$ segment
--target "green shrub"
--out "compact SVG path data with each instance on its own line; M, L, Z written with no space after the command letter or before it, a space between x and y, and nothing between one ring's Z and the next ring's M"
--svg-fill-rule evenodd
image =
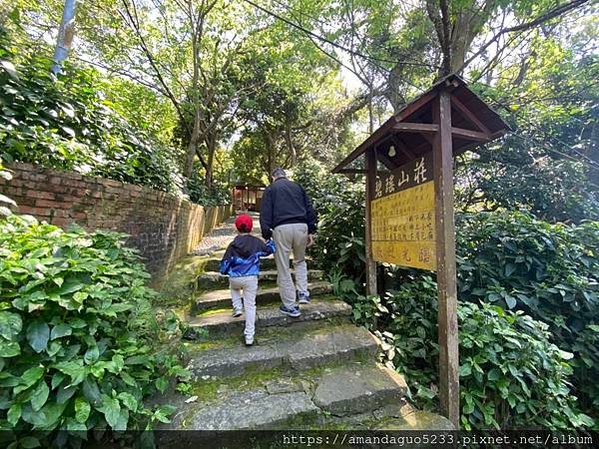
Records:
M81 230L64 231L55 226L36 222L33 218L13 215L0 222L0 430L14 430L17 438L33 430L50 433L58 429L77 432L93 429L145 429L157 420L166 421L171 408L164 405L151 411L142 400L154 392L165 390L171 376L185 374L174 356L161 344L176 330L177 322L157 322L150 303L155 293L144 285L148 275L135 252L123 245L122 235L106 232L87 233Z
M520 312L505 311L500 307L488 304L460 303L458 308L460 356L461 425L465 429L487 429L491 427L506 429L539 427L554 429L568 429L594 425L592 419L579 412L567 378L573 373L570 361L572 354L564 352L552 343L546 325ZM381 318L387 321L378 326L385 331L379 334L384 341L383 348L387 357L406 377L420 400L430 404L437 394L436 372L438 365L436 285L430 277L424 277L421 281L405 284L386 303L391 313Z
M548 223L521 212L495 212L463 215L458 218L457 225L459 230L457 243L459 258L459 289L461 298L476 301L480 299L490 303L495 303L507 309L522 309L551 325L554 333L559 339L567 339L569 335L584 328L587 320L599 315L599 222L585 222L578 226Z
M179 191L180 178L172 148L165 147L143 131L133 127L103 100L100 74L95 70L76 67L68 64L57 78L50 71L51 61L37 54L33 55L21 54L18 63L5 44L7 37L0 27L0 83L3 87L0 91L0 141L1 153L7 162L28 162L59 169L78 171L84 174L109 178L174 193Z
M548 325L551 343L575 355L571 364L574 368L573 383L583 409L599 419L596 405L599 401L599 390L588 381L599 376L599 359L596 352L595 326L599 321L599 222L583 222L579 225L551 224L521 212L496 211L489 213L468 214L456 216L458 296L460 300L476 303L484 302L498 305L506 310L522 310L533 318ZM420 279L425 275L423 271L397 268L393 269L391 288Z
M598 389L588 387L589 380L599 377L599 360L596 355L596 338L591 327L599 322L599 222L584 222L576 226L548 223L521 212L493 212L459 216L457 222L458 269L459 299L475 302L483 301L499 305L505 309L523 310L534 318L548 324L552 342L564 349L575 354L574 362L575 374L574 384L585 408L591 410L591 405L599 401Z

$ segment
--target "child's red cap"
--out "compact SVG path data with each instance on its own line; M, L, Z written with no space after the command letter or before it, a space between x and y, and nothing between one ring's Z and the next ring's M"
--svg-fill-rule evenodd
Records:
M251 232L253 225L253 221L252 217L246 214L242 214L237 217L235 221L235 225L237 229L241 232Z

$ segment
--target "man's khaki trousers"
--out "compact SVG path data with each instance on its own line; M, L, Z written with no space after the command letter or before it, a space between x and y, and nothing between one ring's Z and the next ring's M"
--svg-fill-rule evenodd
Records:
M296 299L296 291L308 294L308 288L307 267L305 256L308 234L308 228L307 224L295 223L277 226L273 231L273 236L276 246L275 259L277 267L277 283L279 288L279 292L283 303L287 308L291 308L295 307ZM295 286L291 275L290 264L290 254L293 253L295 276Z

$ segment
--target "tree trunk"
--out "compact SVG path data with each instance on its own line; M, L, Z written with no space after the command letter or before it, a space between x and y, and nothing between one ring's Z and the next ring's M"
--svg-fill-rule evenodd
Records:
M76 0L65 0L62 17L57 40L54 57L54 62L51 71L56 75L61 71L62 64L67 57L73 41L74 33L75 14L76 4Z
M286 126L285 133L285 137L288 148L291 155L291 167L295 167L297 163L298 156L297 151L294 145L293 145L291 133L291 124L287 123Z
M216 136L211 135L206 138L206 144L208 152L208 158L207 163L205 180L205 184L208 189L212 188L213 182L213 174L214 158L216 150L217 140Z
M193 172L193 164L194 158L197 152L199 139L200 129L199 131L200 124L200 120L198 111L196 110L192 132L190 136L189 142L187 150L184 171L184 176L189 180Z

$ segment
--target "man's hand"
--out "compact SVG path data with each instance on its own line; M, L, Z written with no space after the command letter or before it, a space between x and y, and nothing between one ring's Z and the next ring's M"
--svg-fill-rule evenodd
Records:
M313 234L309 234L307 238L307 242L306 247L310 247L314 245L314 240L315 238Z

